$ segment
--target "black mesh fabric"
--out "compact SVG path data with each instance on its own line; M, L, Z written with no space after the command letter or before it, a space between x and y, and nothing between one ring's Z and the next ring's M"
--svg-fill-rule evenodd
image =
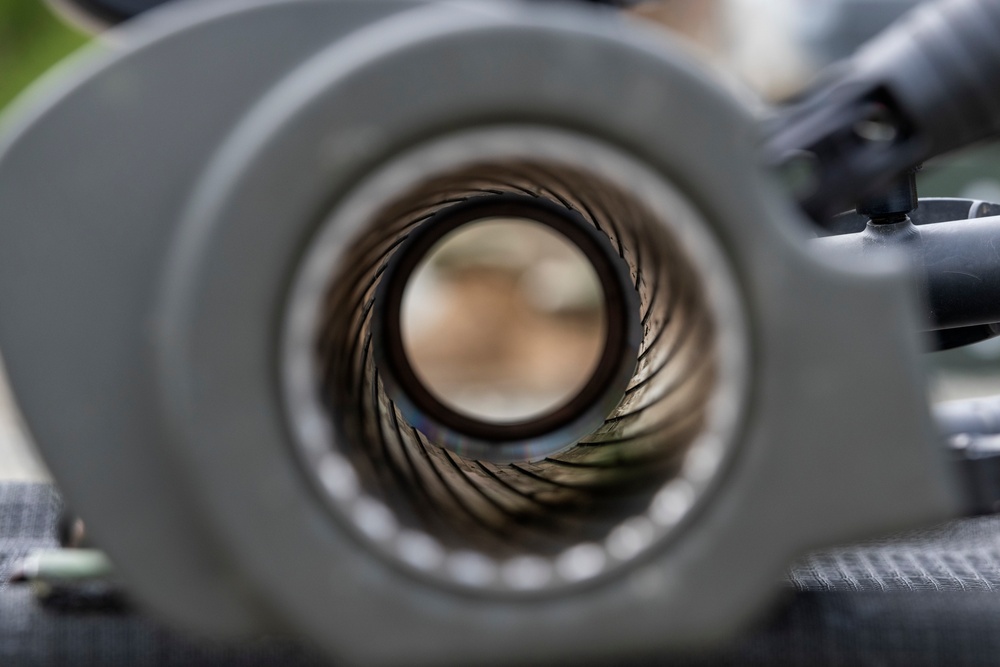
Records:
M1000 586L1000 517L957 520L934 528L810 555L789 571L786 602L734 643L694 655L624 656L615 665L680 665L694 667L713 665L916 665L1000 665L1000 596L993 591ZM309 652L286 642L265 639L235 647L183 637L140 614L53 612L38 605L29 587L8 582L13 566L31 549L55 546L55 529L61 502L52 487L40 484L0 483L0 666L34 666L223 667L297 667L325 664Z
M228 645L183 637L140 614L93 612L74 613L53 611L39 606L30 587L10 582L10 576L20 559L32 549L57 547L56 526L62 503L52 487L44 484L0 483L0 667L155 667L310 667L325 664L305 650L285 642L264 639L241 645Z
M11 568L20 556L33 549L55 546L56 530L55 524L61 505L57 495L50 486L41 484L0 483L0 591L6 591Z
M982 517L954 521L927 529L905 532L883 539L817 553L805 558L790 571L789 580L796 589L803 591L994 591L1000 589L1000 517Z

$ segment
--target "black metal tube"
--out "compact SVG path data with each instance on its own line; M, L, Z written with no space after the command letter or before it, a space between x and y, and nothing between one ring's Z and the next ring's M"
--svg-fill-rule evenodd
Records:
M850 253L860 256L872 256L887 248L895 248L908 254L913 263L920 286L926 297L928 331L1000 322L1000 216L995 216L915 226L908 221L889 225L870 225L862 232L817 239L813 242L834 252Z
M894 177L933 157L1000 133L1000 45L1000 3L995 0L945 0L918 7L822 79L816 89L774 115L767 151L775 165L799 165L812 175L796 194L804 210L815 220L824 225L839 212L853 207L862 197L881 193Z
M920 7L867 45L853 58L855 80L868 81L874 87L882 86L924 146L922 157L941 154L997 133L1000 129L1000 90L996 85L1000 72L1000 4L994 0L949 0Z

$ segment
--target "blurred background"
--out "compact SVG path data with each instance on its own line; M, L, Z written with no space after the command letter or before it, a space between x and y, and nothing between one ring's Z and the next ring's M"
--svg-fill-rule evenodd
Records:
M51 10L40 0L0 0L0 108L4 107L22 90L43 72L87 41L83 33L70 27L67 23L56 18Z
M639 15L680 35L728 78L751 106L781 100L804 88L825 66L852 53L857 46L916 4L918 0L662 0L645 3L633 10ZM0 0L0 112L39 75L89 41L85 34L58 17L42 0ZM934 400L1000 393L1000 338L966 348L927 356L930 374L929 393ZM928 164L919 177L920 196L953 196L1000 202L1000 148L986 145ZM48 477L20 428L9 392L0 372L0 479L40 480ZM549 302L577 304L547 310L556 314L539 327L565 341L567 326L576 326L587 317L573 291L574 273L568 272L561 289L556 283ZM437 268L440 280L464 287L465 298L475 290L468 280L468 266L443 260ZM428 329L423 344L433 356L432 343L445 350L455 349L436 332L456 328L451 325ZM512 369L518 351L507 350L509 363L501 366ZM525 269L512 264L510 271Z

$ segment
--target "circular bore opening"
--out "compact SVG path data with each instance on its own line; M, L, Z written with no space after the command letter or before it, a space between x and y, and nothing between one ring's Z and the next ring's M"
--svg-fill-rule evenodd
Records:
M526 218L485 218L452 231L427 252L409 278L401 298L399 330L402 350L416 377L437 400L463 416L495 424L507 424L537 419L571 401L592 378L606 346L608 322L601 279L584 253L557 232Z
M283 334L281 372L290 425L305 472L336 515L387 560L445 584L496 592L547 591L593 579L631 562L675 532L707 493L732 447L743 409L749 355L741 300L727 260L699 212L669 182L622 152L589 138L549 129L517 127L470 131L435 140L394 158L343 199L308 247L291 288ZM540 456L495 457L443 443L426 413L405 405L408 393L399 391L383 338L384 296L413 239L447 236L431 229L463 207L485 206L495 197L524 198L582 224L624 278L637 333L629 364L617 367L625 375L621 391L605 393L583 413L588 429L566 441L563 427L538 436L545 446ZM607 332L629 328L606 308ZM538 221L522 211L513 217ZM409 260L417 267L425 251ZM497 218L495 211L472 219Z
M407 235L388 263L374 298L374 356L388 394L408 422L415 424L430 441L462 455L502 462L536 460L573 444L603 422L608 407L620 402L635 367L639 335L638 300L626 266L603 237L580 214L534 196L503 194L477 197L443 208ZM551 308L573 290L584 297L572 318ZM450 291L433 293L434 270L451 277ZM426 313L437 308L437 327L428 327Z

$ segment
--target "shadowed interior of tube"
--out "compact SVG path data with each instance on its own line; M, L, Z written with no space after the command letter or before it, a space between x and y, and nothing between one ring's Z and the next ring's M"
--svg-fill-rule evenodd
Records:
M357 239L329 283L314 347L324 402L338 432L338 437L367 492L389 507L399 524L423 531L450 549L474 549L498 558L524 554L554 555L579 542L603 539L614 526L646 507L663 483L678 474L688 451L703 428L718 375L718 355L715 326L699 273L669 229L634 197L593 172L538 160L505 160L478 164L433 177L388 203ZM408 423L388 391L377 358L372 331L377 288L389 262L410 234L440 211L473 199L504 194L528 195L575 212L596 229L626 268L639 299L641 336L634 373L619 403L606 414L603 424L561 452L539 460L502 463L466 458L433 442L414 424Z

